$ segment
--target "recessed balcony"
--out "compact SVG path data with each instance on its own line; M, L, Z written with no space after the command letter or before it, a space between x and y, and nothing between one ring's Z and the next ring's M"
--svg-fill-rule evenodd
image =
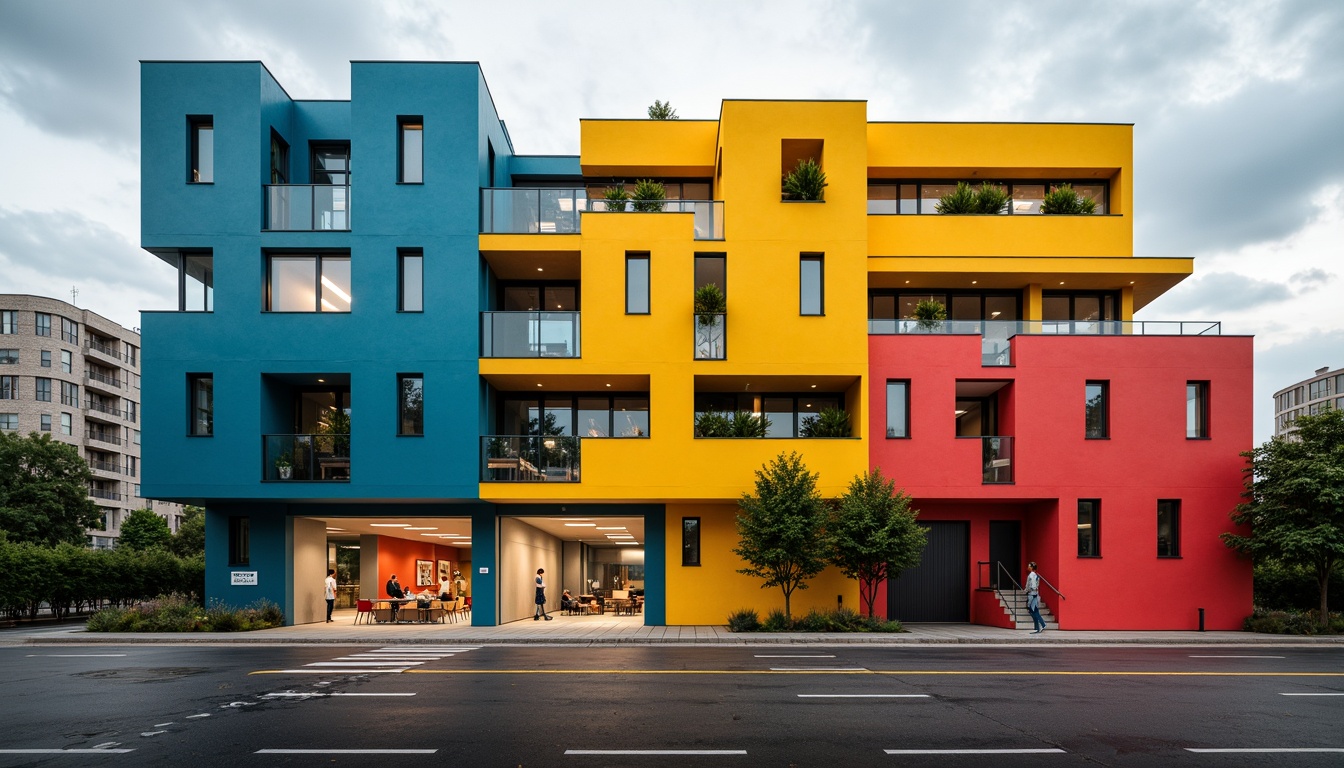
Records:
M265 219L263 225L264 231L349 231L351 227L351 189L349 185L293 184L289 185L264 185L264 203Z
M323 433L319 434L285 434L263 435L263 455L262 480L280 482L349 482L351 477L350 434Z
M495 435L481 437L482 462L481 467L481 481L519 483L553 482L576 483L580 481L581 437L566 435L523 436Z
M580 358L580 312L519 311L494 311L481 313L481 358Z
M629 201L618 210L610 208L607 201L588 198L586 188L490 188L481 190L481 212L480 233L485 234L575 234L581 231L581 212L620 214L624 212L659 213L691 213L694 217L694 240L724 240L723 201L695 200Z
M121 380L114 376L91 370L86 370L87 386L108 391L118 392L122 389L122 384Z

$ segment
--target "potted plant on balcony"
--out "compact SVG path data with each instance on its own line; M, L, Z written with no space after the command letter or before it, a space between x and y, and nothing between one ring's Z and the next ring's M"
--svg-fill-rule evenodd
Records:
M274 463L280 480L290 480L292 476L292 461L290 453L284 452L277 457Z
M920 330L925 331L931 331L939 327L942 322L947 318L946 307L941 303L931 299L926 299L918 302L913 313Z
M827 407L822 409L817 415L805 417L801 423L800 436L807 438L833 438L850 437L852 432L849 414L842 408Z
M630 194L625 188L624 184L618 184L605 188L603 196L606 212L625 212L627 209L627 202L630 198Z
M666 196L666 192L663 184L649 179L637 180L635 188L631 197L633 201L632 207L635 212L662 212Z
M1041 214L1087 215L1094 214L1096 207L1096 201L1078 194L1071 184L1064 184L1056 187L1052 187L1045 195L1041 207Z
M988 182L982 182L978 188L973 188L968 182L958 182L956 189L941 197L934 207L938 214L998 214L1003 212L1011 197L1005 188Z
M319 422L318 434L322 436L321 447L335 456L345 457L349 455L350 442L351 420L349 413L339 408L333 408L324 415Z
M811 201L822 201L823 189L827 186L826 175L819 165L812 157L799 161L795 168L784 177L782 183L783 199L788 200Z

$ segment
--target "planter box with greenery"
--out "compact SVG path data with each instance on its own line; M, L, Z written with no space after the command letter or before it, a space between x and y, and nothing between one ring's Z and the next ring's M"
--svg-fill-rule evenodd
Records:
M1053 187L1045 194L1041 207L1041 213L1047 215L1089 215L1094 214L1096 207L1096 201L1083 197L1074 190L1071 184L1064 184L1057 187Z
M782 201L798 201L823 202L824 187L828 186L825 173L814 159L810 158L801 161L782 179Z
M976 188L965 182L958 182L955 190L941 197L935 205L935 209L938 214L969 214L996 215L1007 212L1010 196L1005 188L989 182L983 182Z

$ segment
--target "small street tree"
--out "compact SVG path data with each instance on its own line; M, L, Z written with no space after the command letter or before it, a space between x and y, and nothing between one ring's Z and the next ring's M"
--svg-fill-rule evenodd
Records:
M149 509L139 509L131 512L121 524L118 546L137 551L168 547L173 537L166 520Z
M180 557L191 557L204 554L205 548L205 530L204 507L188 505L184 508L177 533L173 535L169 547L172 552Z
M101 519L97 508L88 495L92 474L87 464L74 446L53 440L49 434L33 433L26 437L0 432L0 532L7 534L10 541L54 546L62 542L85 545L85 528L101 528Z
M1334 409L1315 416L1298 417L1295 439L1276 437L1261 446L1240 455L1247 457L1245 502L1237 506L1231 517L1234 523L1251 527L1248 535L1225 533L1220 536L1226 545L1257 560L1268 558L1287 565L1307 567L1315 574L1319 587L1321 625L1328 625L1328 586L1331 574L1344 559L1344 410Z
M806 581L822 571L827 565L827 551L825 535L826 508L816 487L819 475L809 472L797 452L786 455L782 454L756 472L755 495L746 494L740 499L736 525L740 539L739 546L732 551L750 566L737 572L764 579L762 588L779 587L783 591L785 614L790 616L791 595L796 589L808 589Z
M919 512L910 508L910 496L895 488L895 482L885 478L879 468L855 477L834 508L828 527L832 548L831 562L846 576L859 581L861 603L869 617L874 616L873 605L879 584L888 577L895 578L904 570L918 564L928 534L916 521Z

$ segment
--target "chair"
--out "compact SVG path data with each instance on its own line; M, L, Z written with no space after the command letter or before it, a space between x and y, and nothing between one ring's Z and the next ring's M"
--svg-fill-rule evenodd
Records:
M471 604L472 598L469 596L464 597L458 597L459 609L464 618L469 618L471 613Z
M373 613L373 620L379 623L391 623L393 614L391 603L387 601L377 601L374 606Z
M438 600L434 600L430 602L424 614L425 620L432 623L443 623L444 618L448 611L442 601Z
M361 623L361 617L365 617L363 623L372 623L374 618L373 605L373 600L359 599L356 602L356 614L354 622L356 624Z

